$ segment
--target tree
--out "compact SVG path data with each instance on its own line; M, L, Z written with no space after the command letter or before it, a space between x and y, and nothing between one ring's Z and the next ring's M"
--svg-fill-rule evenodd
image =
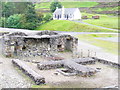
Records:
M30 2L27 2L27 9L25 13L26 20L26 24L28 29L35 29L36 28L39 21L37 18L37 14L36 14L34 5Z
M36 14L35 9L35 7L33 3L31 2L5 2L3 3L2 1L2 17L5 17L7 20L7 24L8 26L6 27L16 28L20 28L31 29L35 29L37 27L38 23L40 23L43 19L41 18L43 18L41 14L41 16ZM1 26L3 26L2 23Z
M38 11L37 12L36 11L37 17L39 24L41 24L43 20L44 16L44 14L42 12Z
M9 28L24 28L22 26L25 25L22 23L22 21L21 21L23 19L22 17L24 16L22 14L15 14L10 16L10 17L8 17L8 19L7 19L7 27L9 27ZM22 25L23 24L23 25Z
M52 11L53 13L56 9L56 7L61 8L62 8L62 6L60 2L56 1L57 2L52 2L50 6L51 13Z
M2 4L2 16L5 17L9 17L9 16L14 14L14 10L15 6L13 2L1 2Z
M44 16L44 21L46 22L52 19L52 15L50 14L46 14L45 18Z
M27 2L2 2L2 16L4 17L8 17L15 14L24 14L26 10L27 6Z
M0 20L0 27L6 27L6 18L5 17L1 17Z

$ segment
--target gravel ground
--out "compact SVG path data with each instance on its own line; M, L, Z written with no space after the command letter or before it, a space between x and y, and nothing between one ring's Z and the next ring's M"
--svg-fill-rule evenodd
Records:
M94 76L88 77L82 77L77 75L75 76L65 76L57 72L56 69L48 70L39 70L36 65L36 64L29 63L27 62L26 64L31 67L31 68L37 72L41 75L45 77L46 85L47 85L52 88L56 87L59 88L100 88L108 86L118 86L118 70L115 68L113 68L109 66L99 63L97 63L93 65L87 65L88 67L97 68L101 68L100 72L96 73ZM57 75L55 74L58 73ZM49 76L48 74L49 72Z
M11 62L11 59L9 58L4 58L6 57L2 56L1 49L1 42L0 44L0 89L5 88L26 88L31 86L31 82L24 77L21 72L18 72L15 68Z
M0 89L3 88L25 88L30 87L31 83L24 78L20 73L21 72L19 72L14 68L12 62L11 64L11 60L3 57L0 57L0 63L1 61L0 68Z

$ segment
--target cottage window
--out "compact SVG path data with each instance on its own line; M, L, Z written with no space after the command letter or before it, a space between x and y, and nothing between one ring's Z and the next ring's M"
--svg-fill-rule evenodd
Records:
M69 15L67 15L67 20L69 17Z
M58 14L58 18L59 20L59 16Z
M60 17L61 19L61 14Z
M66 15L63 16L66 18Z
M55 13L55 17L56 19L56 15Z

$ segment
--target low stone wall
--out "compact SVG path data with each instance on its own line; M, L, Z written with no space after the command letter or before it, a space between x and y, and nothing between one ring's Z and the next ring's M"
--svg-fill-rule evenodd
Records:
M92 58L99 62L104 64L109 65L113 67L118 68L120 69L120 64L118 63L116 63L102 59L101 59L94 57Z
M27 75L32 79L34 80L34 82L38 85L46 83L45 82L45 78L34 71L29 67L25 64L23 64L25 63L20 60L16 59L15 59L11 61L13 62L12 63L18 67L20 68L18 69L20 69Z
M75 62L76 62L76 63L84 65L89 64L95 64L96 60L91 58L80 58L76 59L71 60Z
M41 70L46 70L60 68L64 67L69 69L79 75L84 76L90 76L96 73L97 71L95 69L87 67L88 66L81 65L82 63L85 64L89 64L90 63L91 65L91 61L93 63L94 62L95 64L95 60L88 58L84 59L86 58L79 58L81 59L77 59L67 60L55 61L41 62L37 64L37 67Z
M84 65L89 64L95 64L96 60L95 62L95 59L89 58L78 58L76 59L67 60L53 61L47 61L38 63L37 66L40 70L46 70L59 68L64 67L64 62L68 61L72 61L76 63Z
M85 77L95 75L93 74L97 73L97 70L94 69L83 65L77 63L72 61L67 61L64 63L64 67L67 68L68 68L74 72L78 75L85 76Z
M59 68L63 67L64 63L63 65L63 60L61 61L50 61L38 63L37 66L40 70L46 70Z

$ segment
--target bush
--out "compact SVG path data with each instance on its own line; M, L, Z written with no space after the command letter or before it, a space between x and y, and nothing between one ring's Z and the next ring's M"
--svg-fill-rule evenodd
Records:
M23 15L21 14L13 14L15 15L10 15L12 16L8 17L7 22L7 27L10 28L22 28L22 23L23 25L22 21L23 17L22 19Z

